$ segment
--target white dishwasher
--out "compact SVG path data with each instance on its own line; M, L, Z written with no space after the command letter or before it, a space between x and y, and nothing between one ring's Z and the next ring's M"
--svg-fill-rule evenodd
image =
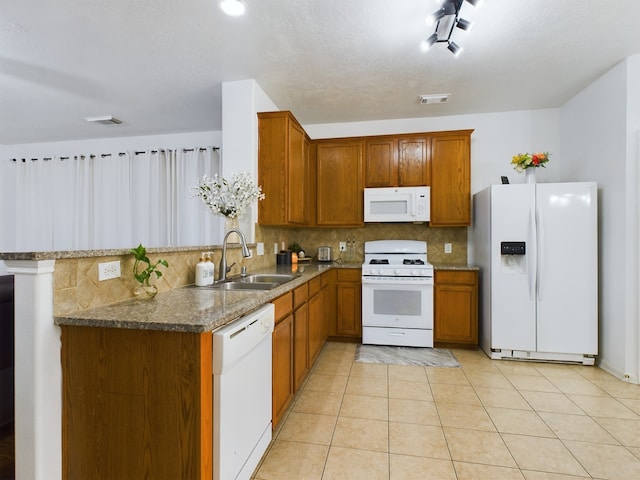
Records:
M268 304L213 332L213 480L249 480L272 439L272 335L274 324L274 304Z

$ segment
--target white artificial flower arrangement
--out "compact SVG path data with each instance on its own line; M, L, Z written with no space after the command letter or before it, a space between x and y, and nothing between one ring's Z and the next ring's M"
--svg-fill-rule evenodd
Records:
M195 196L200 197L203 203L214 213L222 215L228 218L235 218L243 215L249 207L253 201L262 200L266 197L262 192L261 187L254 184L251 175L247 172L233 173L230 181L216 174L211 179L205 175L201 178L196 186L192 187L195 191Z

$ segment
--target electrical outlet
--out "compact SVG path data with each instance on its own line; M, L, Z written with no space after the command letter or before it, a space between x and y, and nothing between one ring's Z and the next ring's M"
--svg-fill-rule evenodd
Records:
M339 241L339 251L342 252L346 251L346 242L341 241L340 243Z
M278 243L274 243L274 254L278 254L279 250L278 247Z
M263 256L264 254L264 243L260 242L256 244L256 252L258 256Z
M98 277L99 281L102 281L110 279L119 278L121 275L121 270L120 261L114 261L110 262L98 263Z
M452 253L452 243L445 243L444 246L444 252L445 254L449 254Z

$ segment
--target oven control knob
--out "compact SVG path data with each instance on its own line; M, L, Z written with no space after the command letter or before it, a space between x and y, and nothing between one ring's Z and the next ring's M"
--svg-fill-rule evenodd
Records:
M399 269L395 269L394 272L396 274L400 274L403 272Z
M419 269L415 269L413 270L412 271L412 275L417 276L420 274L420 270Z

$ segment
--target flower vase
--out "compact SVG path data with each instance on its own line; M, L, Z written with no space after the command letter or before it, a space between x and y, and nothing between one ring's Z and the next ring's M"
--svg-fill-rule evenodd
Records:
M229 230L234 228L239 230L239 222L238 217L225 217L224 234L226 234ZM234 233L229 236L229 242L236 243L240 242L240 238L239 238L238 234Z
M529 168L525 170L525 183L530 184L536 184L535 168Z
M226 232L232 228L240 229L239 228L239 222L237 217L225 217L225 232Z
M139 297L143 299L152 299L157 295L158 291L158 287L154 284L145 283L140 285L134 290L134 294Z

